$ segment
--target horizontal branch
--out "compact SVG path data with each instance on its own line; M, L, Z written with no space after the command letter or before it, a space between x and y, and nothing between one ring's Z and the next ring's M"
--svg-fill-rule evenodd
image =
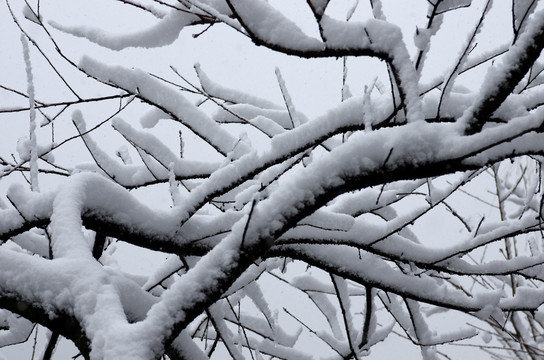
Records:
M94 102L98 102L102 101L111 100L121 99L133 96L132 94L122 94L120 95L114 95L106 96L91 98L81 99L70 101L55 102L51 103L36 104L34 108L38 109L61 106L67 106L80 104ZM29 107L21 107L19 108L0 108L0 113L14 113L18 112L29 111Z
M480 311L488 305L495 305L503 311L531 311L537 309L544 300L542 296L536 298L529 302L519 296L515 298L501 299L501 291L493 291L473 297L468 297L463 291L452 288L447 289L435 279L420 273L420 276L407 275L393 269L375 257L365 256L361 259L358 255L344 251L346 247L338 246L322 246L321 251L314 247L306 245L297 245L289 246L272 248L268 254L271 257L286 257L303 261L308 264L361 284L386 291L403 297L448 309L456 310L468 313Z

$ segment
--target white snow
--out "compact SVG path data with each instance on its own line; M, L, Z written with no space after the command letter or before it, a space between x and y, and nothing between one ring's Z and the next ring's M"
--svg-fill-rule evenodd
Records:
M234 9L242 24L250 33L255 34L257 38L273 46L277 46L292 49L299 51L316 51L323 50L324 46L322 42L305 34L295 23L283 16L280 12L263 0L232 0L230 2Z
M178 92L168 87L163 83L141 70L132 70L119 66L109 66L96 61L88 57L83 57L79 65L85 72L105 82L112 83L131 93L136 94L150 101L165 112L170 114L187 126L204 140L221 153L225 155L231 152L235 147L237 140L229 133L223 129L215 122ZM237 152L244 153L250 150L243 146L239 146Z
M158 20L154 26L134 33L120 35L116 35L97 28L91 28L80 26L67 26L51 20L48 24L59 30L75 36L84 38L101 46L114 50L121 50L130 47L143 47L148 48L168 45L174 42L179 36L179 34L184 27L198 21L199 17L188 12L172 10L163 18Z
M27 90L30 108L29 113L29 152L30 180L32 191L39 191L38 172L38 150L36 136L36 120L35 97L32 68L28 43L25 34L21 34L21 42L23 46L23 51L27 81Z

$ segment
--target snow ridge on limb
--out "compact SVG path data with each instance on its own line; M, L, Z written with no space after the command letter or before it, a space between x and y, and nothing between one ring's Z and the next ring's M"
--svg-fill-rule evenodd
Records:
M33 74L29 51L28 42L24 34L21 34L21 40L23 47L23 52L25 64L25 68L27 77L27 88L30 112L29 125L30 156L29 160L30 172L30 177L31 187L33 191L39 191L38 174L38 148L36 136L36 120L35 97L34 83Z
M98 81L127 91L145 102L127 111L151 108L141 120L144 126L153 126L158 119L175 120L168 125L184 130L179 142L194 148L184 152L183 145L167 148L158 135L151 135L116 117L111 124L140 157L133 166L127 149L117 152L123 163L114 161L100 147L99 138L86 129L81 112L74 115L77 132L94 157L94 165L76 166L76 172L57 191L40 195L14 188L7 195L12 208L0 210L0 233L4 238L0 250L0 307L18 311L13 303L6 305L1 302L19 290L24 304L54 301L49 310L60 317L67 308L86 343L80 345L83 355L94 360L158 360L165 352L173 359L203 359L222 356L214 350L226 347L232 358L269 356L290 359L312 358L296 349L299 334L314 334L336 357L360 359L399 324L415 345L422 345L422 355L431 360L435 354L433 346L471 336L470 331L436 336L426 322L429 312L452 310L486 319L503 311L534 310L544 299L540 290L531 289L543 276L540 267L544 257L538 238L529 242L530 249L497 261L492 255L472 264L471 256L510 237L526 234L539 236L541 182L532 166L520 165L522 174L497 181L498 200L516 208L498 222L458 214L453 194L464 191L485 176L489 165L521 154L542 155L542 107L537 97L518 87L495 115L494 124L470 136L463 135L463 124L453 123L477 97L468 89L451 92L448 117L436 119L439 91L420 93L418 66L412 64L399 27L389 24L379 1L371 1L370 20L360 19L362 7L348 9L348 21L338 21L327 0L307 0L320 34L314 39L273 8L274 2L231 1L239 14L233 13L226 2L187 0L177 4L212 23L223 22L243 35L260 37L266 47L286 45L278 50L302 57L369 56L385 60L392 93L364 91L363 96L345 96L334 109L315 119L292 117L302 110L289 99L297 99L297 87L287 89L278 78L287 110L271 102L216 84L196 66L202 89L169 86L169 79L150 76L148 72L104 65L84 57L80 66L92 77L85 80L106 90ZM277 281L295 293L309 294L319 325L306 320L303 313L287 313L299 325L295 335L282 332L285 315L270 294L269 281ZM113 239L134 244L142 251L157 250L168 259L146 276L126 274L117 268ZM441 216L443 210L463 227L453 242L435 249L419 237L417 222L426 215ZM171 189L166 212L139 203L151 192ZM204 163L198 150L203 138L224 160L219 164ZM11 252L16 260L45 270L31 282L31 274L17 274L21 267L9 268ZM450 10L467 1L435 1L433 6L437 12ZM290 275L301 270L310 276L331 278L326 285ZM55 271L66 271L49 284L41 280ZM486 282L499 281L505 291L486 289ZM525 241L506 239L506 251ZM260 21L270 16L278 24L250 20L252 11ZM461 71L482 60L461 61ZM206 353L199 351L191 339L201 339ZM236 132L243 128L251 138L256 147ZM463 282L481 278L474 291ZM30 172L0 159L5 168ZM63 109L54 124L71 118ZM538 76L540 67L534 67L527 83ZM10 321L0 312L0 330ZM529 327L518 327L523 338L530 335ZM58 105L38 104L45 113ZM2 283L11 280L29 280L29 284ZM12 323L12 330L26 330L23 324ZM41 26L37 13L29 27ZM379 298L388 309L372 304ZM429 45L422 37L419 51ZM65 289L60 300L50 298ZM107 53L122 59L124 54ZM80 173L86 169L100 174ZM50 317L41 322L51 326ZM122 101L116 111L125 110ZM28 318L41 320L31 312Z
M382 183L382 176L388 176L389 182L413 176L413 170L418 169L423 174L434 176L443 171L449 173L451 169L440 169L440 163L446 159L448 164L457 163L461 170L463 164L454 160L468 156L475 150L461 139L467 139L448 130L451 138L437 139L435 135L444 124L436 125L419 122L396 128L390 128L363 134L355 134L345 143L306 167L294 171L288 182L265 199L257 203L251 217L245 216L234 225L231 233L182 278L163 293L162 300L152 307L146 320L151 325L159 321L166 326L152 335L160 343L163 338L168 343L171 330L183 329L204 308L218 299L247 267L273 245L278 237L304 217L332 199L337 193ZM477 311L483 308L482 302L465 296L459 289L456 297L449 296L421 295L427 293L418 286L406 292L415 299L465 311ZM308 257L302 257L297 253L293 257L323 266L332 272L335 266L328 267L322 258L332 251L317 254L315 248L310 249ZM388 164L383 164L389 150L390 140L398 149L398 156L392 156ZM486 141L481 135L481 141L474 141L473 146L485 147L499 139L492 136ZM363 270L359 268L350 276L360 276L369 272L370 268ZM370 154L369 148L373 148L375 157L354 157L353 154ZM421 135L421 142L405 137L408 133ZM434 280L422 281L421 286L429 286ZM501 131L516 125L510 123L502 126ZM508 139L512 134L507 131L499 132ZM351 252L349 256L361 263L356 255ZM405 130L413 126L417 127L418 131ZM428 147L433 151L425 151L421 147ZM376 285L383 285L383 281L376 281ZM334 258L346 260L343 255ZM409 280L420 282L418 277ZM376 259L372 259L372 264L377 265ZM384 274L387 265L379 265L384 268ZM438 149L447 149L444 153ZM312 256L318 256L314 261Z
M262 45L283 53L308 58L352 56L370 56L377 57L386 61L391 65L407 114L408 121L415 121L424 119L419 98L419 76L410 60L407 50L400 31L398 27L385 21L371 19L364 22L351 22L335 20L323 13L326 5L315 2L308 2L317 18L322 40L314 39L303 33L298 27L294 28L292 22L264 1L234 0L226 0L231 9L251 38L258 45ZM273 18L275 21L265 21L265 26L262 25L263 21L256 21L255 13L265 18Z
M226 0L229 6L236 17L248 33L251 39L258 44L263 45L282 52L311 53L323 51L325 45L319 40L311 37L305 34L295 23L288 19L265 1L261 0Z
M417 123L398 128L385 129L351 137L349 141L306 168L300 169L298 175L304 178L304 182L297 181L297 176L291 177L291 181L282 190L273 192L269 198L258 203L252 217L242 253L239 247L248 218L244 217L233 227L233 231L215 248L181 279L163 294L162 301L152 308L146 321L153 323L160 321L167 326L152 337L158 339L165 339L172 329L182 329L203 307L217 299L259 254L273 244L277 237L306 213L310 213L333 196L339 190L343 188L349 189L368 186L383 181L382 174L399 177L408 176L402 168L412 169L416 168L425 169L427 164L431 167L421 173L451 171L451 168L441 170L436 165L441 162L441 157L451 160L457 157L469 156L479 150L462 141L463 137L454 135L448 142L447 137L440 140L436 138L437 129L449 125ZM500 141L501 137L508 139L516 133L509 132L519 124L512 122L496 130L500 137L489 136L490 130L478 141L472 145L481 148ZM392 141L400 149L397 156L391 156L391 161L384 165L380 154L385 158L388 152L388 141ZM365 147L374 149L379 158L374 161L370 158L352 158L351 154L358 153L369 154ZM416 133L428 141L413 141L405 136ZM423 151L420 146L432 148L432 152ZM405 130L415 125L419 131ZM413 157L419 153L426 154L423 158ZM478 310L474 303L471 307L461 308ZM358 137L364 137L365 141L359 141ZM338 159L351 159L348 161L338 161ZM329 176L322 176L325 170ZM166 317L172 320L164 323ZM436 151L447 148L446 152ZM390 169L385 172L382 167ZM363 178L357 175L365 174ZM450 135L456 134L450 131ZM420 294L417 299L421 300Z
M119 35L117 34L111 34L100 29L77 26L66 26L54 21L49 22L50 25L59 30L75 36L84 38L106 48L119 51L131 47L137 47L150 48L170 45L179 37L179 33L186 27L192 25L213 22L213 17L193 6L187 7L183 4L179 3L180 8L174 8L165 16L159 19L156 24L146 29L133 33ZM228 11L223 0L202 0L198 2L201 3L207 8L215 9L218 13L226 13L228 17Z
M436 12L439 14L441 14L457 9L470 6L472 2L472 0L435 0Z
M102 173L119 184L127 188L133 188L156 182L165 181L168 177L168 167L170 163L174 163L174 174L179 178L183 179L203 177L207 176L214 170L219 166L213 163L180 159L176 156L155 137L151 134L137 131L118 117L112 121L113 128L120 133L136 148L149 156L142 154L145 159L150 158L146 166L127 164L121 164L112 158L98 146L86 128L86 124L80 111L75 111L72 120L94 160L95 164L79 164L75 170L94 171ZM155 166L148 163L154 161L161 165Z
M87 259L92 258L89 246L81 230L83 222L82 215L89 210L96 212L105 211L114 222L120 224L124 223L127 228L138 229L145 229L151 233L161 228L160 232L175 233L176 225L175 216L164 213L160 215L141 204L123 188L110 182L102 176L91 173L79 173L70 177L65 187L59 190L53 203L53 211L51 217L52 250L54 257L81 257Z
M260 98L254 95L230 88L227 87L214 81L204 72L199 64L195 64L194 67L203 90L209 95L226 101L233 104L241 104L252 105L261 109L271 109L280 110L282 107L266 99Z
M75 36L84 38L103 47L118 51L130 47L144 47L148 48L168 45L174 42L178 37L181 30L186 26L196 23L200 21L199 17L190 13L173 10L169 15L158 21L157 25L135 34L119 35L112 35L100 29L84 28L77 26L68 26L52 21L49 24L58 30Z
M422 28L416 27L416 31L414 35L414 42L416 46L419 50L417 57L414 62L416 70L421 74L428 53L430 49L431 38L438 32L442 24L443 19L442 15L437 13L437 3L433 4L432 2L429 2L429 8L427 16L428 20L426 28Z
M237 149L235 153L242 154L249 150L245 144L240 142L211 119L207 115L186 99L180 93L175 91L143 71L137 70L132 70L119 66L109 66L96 61L88 57L83 57L80 62L80 67L83 71L105 83L112 84L138 96L159 108L181 122L197 134L220 153L226 155Z
M67 256L77 248L77 255L88 259L91 249L81 231L81 226L83 222L91 228L103 228L122 239L141 246L158 249L169 249L174 252L180 252L184 242L184 231L179 231L179 214L177 209L166 211L159 211L151 209L141 203L127 190L99 175L91 173L80 173L72 175L68 184L56 194L51 217L52 240L53 252L57 256ZM195 218L187 223L195 229L199 229L199 219ZM218 222L217 226L225 226ZM204 233L209 229L203 228Z
M87 131L85 121L81 112L75 110L72 120L87 148L91 154L95 162L96 163L89 166L81 165L80 164L79 169L85 169L94 168L95 165L104 174L118 183L127 186L136 183L145 183L153 180L153 176L147 168L136 166L130 166L121 164L112 158L101 149L99 147Z
M358 283L371 286L408 298L425 303L431 304L446 308L469 312L476 312L485 308L489 303L491 298L495 299L497 307L504 311L527 310L544 303L544 296L535 289L527 289L527 293L531 293L531 300L522 300L524 295L517 295L513 297L505 297L502 290L492 290L480 293L477 297L469 296L461 290L446 286L444 283L431 276L423 274L419 276L411 276L400 271L395 270L384 261L362 252L360 256L347 247L339 246L332 247L317 245L284 245L286 246L272 248L269 255L278 256L288 256L292 258L302 260L322 269L332 271L341 276Z
M318 21L320 20L324 13L330 1L331 0L307 0L307 2L315 16Z
M484 82L476 100L470 108L466 110L460 121L465 127L464 133L468 135L474 134L480 131L491 116L505 100L508 96L529 70L538 58L544 45L544 9L534 15L533 19L515 43L503 57L501 65L497 67L493 67L489 69Z
M79 273L77 265L71 275L66 272L66 266L60 266L44 259L8 249L2 247L0 251L0 306L16 314L20 314L31 321L42 324L53 330L58 332L75 343L82 353L88 353L90 344L81 325L73 311L73 302L67 290L68 285ZM19 326L24 326L24 323L10 324L15 326L9 329L16 337L18 332L25 331ZM53 277L57 282L50 282Z

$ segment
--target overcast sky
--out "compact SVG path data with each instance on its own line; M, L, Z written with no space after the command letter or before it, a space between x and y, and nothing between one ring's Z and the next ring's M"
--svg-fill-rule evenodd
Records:
M275 53L262 47L256 47L246 38L228 27L219 25L211 28L196 38L192 36L205 28L199 27L184 30L173 46L151 50L129 49L118 52L102 49L98 46L51 29L53 35L67 55L76 62L83 55L89 55L107 63L142 68L175 81L179 81L169 68L171 64L192 81L197 81L191 66L198 62L211 78L227 86L240 89L271 99L280 104L283 100L273 71L277 66L282 73L297 109L311 118L322 113L339 102L341 95L342 59L303 60ZM67 25L82 25L102 28L109 32L132 32L153 24L156 20L152 16L112 0L55 0L41 2L43 18ZM474 1L470 8L458 10L447 15L439 35L434 39L423 76L425 82L442 75L454 62L471 29L480 15L485 1ZM5 49L0 54L0 84L23 91L27 88L19 31L13 23L4 1L0 5L0 41ZM423 0L384 1L384 11L388 19L401 27L411 55L415 52L412 39L416 26L426 26L427 1ZM495 1L474 53L490 50L510 37L511 20L509 14L510 1ZM31 51L37 99L47 102L63 100L70 96L69 91L48 67L33 47ZM374 59L348 59L348 82L353 93L358 94L377 76L384 83L388 82L383 63ZM28 132L27 113L15 114L0 114L0 155L9 159L14 150L18 139ZM270 2L279 6L293 19L301 22L309 34L317 31L304 1L275 0ZM68 80L86 97L113 93L102 86L96 86L65 64L60 66L71 74ZM85 157L90 160L80 143L67 144L56 157L75 163ZM113 152L119 145L120 137L107 125L95 135L101 139L101 145ZM0 89L0 109L27 105L26 100ZM56 142L74 134L69 115L62 117L55 128ZM30 346L0 349L7 359L29 359ZM177 132L172 132L166 123L152 130L173 147L177 141ZM386 358L397 345L394 337L389 337L385 346L374 349L376 358ZM483 75L480 71L460 78L459 83L474 88L478 88ZM85 118L90 125L101 121L117 104L97 108L95 118ZM418 348L401 346L398 352L405 358L420 359ZM338 17L343 17L352 1L333 1ZM143 108L136 106L122 117L136 124ZM25 28L42 43L48 43L35 25L24 22ZM169 193L152 194L156 201L156 206L163 206L169 199ZM369 6L367 1L362 1L354 19L364 18ZM47 143L51 139L50 126L38 134L40 143ZM187 156L209 156L206 148L202 146ZM435 234L439 229L430 221L422 223ZM20 20L21 2L11 1ZM4 191L12 179L3 179L0 189ZM45 180L45 187L54 187L56 183ZM456 228L445 230L441 225L440 229L445 235ZM133 270L144 270L138 262ZM73 355L75 350L70 349L66 354ZM133 260L129 258L126 264L127 268Z

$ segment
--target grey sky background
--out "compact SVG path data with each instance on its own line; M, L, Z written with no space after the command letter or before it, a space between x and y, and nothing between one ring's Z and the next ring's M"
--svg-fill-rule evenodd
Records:
M262 47L256 47L246 38L226 26L218 25L193 38L203 27L185 29L173 45L156 49L128 49L118 52L103 49L98 46L52 29L51 32L67 56L77 62L82 55L89 55L107 63L144 69L180 82L169 68L171 64L196 84L196 79L192 66L198 62L211 78L226 86L239 89L273 100L279 104L284 103L273 70L279 66L297 109L311 118L319 115L339 102L341 94L342 59L303 60L275 53ZM43 18L67 25L82 25L101 28L112 33L140 30L156 21L152 16L113 0L53 0L41 2ZM433 41L423 76L423 83L443 74L451 66L482 10L485 1L475 0L470 8L457 10L446 16L439 34ZM13 22L4 1L0 5L0 42L5 50L0 53L0 83L22 91L26 90L26 79L19 31ZM390 21L400 25L411 55L415 53L412 39L416 26L426 26L427 0L407 0L400 1L384 2L384 12ZM496 0L482 31L474 54L487 51L509 38L511 23L509 12L510 1ZM33 47L31 51L37 99L46 102L53 102L65 98L69 92L38 54ZM382 82L388 82L383 63L373 59L348 59L348 82L353 93L359 94L377 75ZM0 114L0 155L7 158L15 151L17 140L28 133L28 113L14 114ZM405 341L391 335L385 343L374 348L370 359L386 359L400 356L404 359L419 359L421 355L416 347L408 346ZM438 244L450 241L460 225L453 222L441 223L431 218L422 220L417 227L424 240ZM129 246L119 244L118 251L120 264L129 272L144 273L163 259L163 255L141 259L142 253ZM303 22L309 32L316 31L304 1L270 0L295 20ZM113 92L95 84L67 65L61 65L70 74L67 80L85 96L95 96ZM91 159L79 140L76 140L55 152L56 158L76 164L82 158ZM103 148L113 153L123 141L107 124L93 134ZM150 131L158 135L174 149L178 143L177 134L168 123L162 122ZM8 359L30 359L31 344L0 349L0 355ZM75 133L68 114L55 124L55 138L57 142ZM167 190L158 188L144 195L149 202L159 208L171 203ZM28 105L23 98L0 90L0 109ZM94 118L85 117L89 127L105 118L118 105L113 103L93 109ZM484 74L479 70L459 78L459 84L478 89ZM135 125L145 106L135 106L121 117ZM208 157L213 155L205 146L193 148L187 146L188 156ZM456 200L477 214L488 210L478 207L467 197ZM73 356L75 350L69 346L60 344L57 355L59 359ZM456 321L466 321L438 315L435 325L449 327ZM51 138L51 130L48 126L38 132L38 143L47 143ZM31 34L44 43L44 38L35 25L22 21ZM22 180L17 174L0 182L2 194L12 182ZM44 190L54 188L58 183L41 175L40 181ZM457 348L451 352L458 359L466 358L464 354L475 353L472 349ZM275 285L268 289L270 296L283 299L292 295L276 290ZM337 13L342 15L353 1L336 1ZM11 4L19 19L23 20L21 14L22 2L11 0ZM362 1L354 19L368 12L368 1ZM315 340L307 338L308 346L320 347ZM186 133L187 141L197 141L194 136ZM300 310L306 306L306 302L300 302Z

